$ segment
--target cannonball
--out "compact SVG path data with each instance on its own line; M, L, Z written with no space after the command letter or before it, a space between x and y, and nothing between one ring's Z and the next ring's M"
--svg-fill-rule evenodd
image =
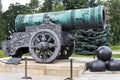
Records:
M107 63L107 66L108 70L113 71L120 71L120 60L114 59L109 60L111 61L107 61L106 65Z
M90 64L89 62L89 67L90 71L95 72L101 71L105 71L106 69L106 65L104 61L98 59L94 61L93 60Z
M97 58L101 60L106 61L110 60L112 56L112 51L109 47L105 46L102 46L100 47L96 50Z

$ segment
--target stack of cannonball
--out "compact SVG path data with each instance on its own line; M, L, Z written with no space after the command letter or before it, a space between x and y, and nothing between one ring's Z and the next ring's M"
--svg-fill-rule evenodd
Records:
M105 46L102 46L100 47L96 50L97 60L93 60L95 61L89 63L89 67L90 71L96 72L97 71L103 71L107 70L114 71L120 71L120 60L118 60L112 59L112 51L109 47Z

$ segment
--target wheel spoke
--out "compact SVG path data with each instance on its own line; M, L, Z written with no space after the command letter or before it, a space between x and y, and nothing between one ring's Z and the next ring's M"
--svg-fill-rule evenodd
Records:
M42 41L46 41L45 32L42 33L42 38L41 39Z
M55 45L51 43L49 43L49 48L53 48Z
M40 40L37 36L36 40L39 44Z
M37 40L35 40L34 43L34 45L38 44Z
M53 51L49 50L48 49L49 55L52 55L53 53Z
M38 44L34 45L30 48L35 49L41 49L41 46L38 46Z
M43 57L42 57L44 62L46 61L48 57L47 56L48 52L47 51L43 52L42 56L43 55Z
M52 38L50 36L47 41L48 42L50 42Z
M40 50L36 53L37 57L39 57L40 59L41 54L41 50Z
M57 46L57 44L49 43L49 48L56 48Z

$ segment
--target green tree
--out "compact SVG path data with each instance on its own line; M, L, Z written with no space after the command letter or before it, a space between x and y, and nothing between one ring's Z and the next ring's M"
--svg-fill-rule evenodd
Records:
M88 0L63 0L63 3L66 10L71 9L77 9L86 7L88 3Z
M75 42L76 40L76 45L75 52L78 54L93 54L94 49L95 50L100 46L109 46L111 41L111 35L110 30L111 28L109 24L107 24L106 28L103 30L95 30L91 29L85 30L77 30L77 32L75 34L76 39Z
M16 31L15 26L15 19L18 14L26 14L30 12L29 7L26 5L21 5L18 3L14 4L10 4L9 9L5 12L2 14L4 20L6 21L7 25L7 38L10 39L10 35Z
M52 0L53 9L54 8L59 4L62 3L63 0Z
M5 26L5 22L2 17L2 12L1 8L2 10L2 5L1 0L0 1L0 45L2 41L5 40L5 33L6 27ZM0 47L1 49L1 44Z
M63 11L64 9L64 5L60 3L56 5L52 10L53 11Z
M40 8L40 5L38 0L30 0L30 3L28 5L31 12L32 13L38 13Z
M110 23L111 24L111 28L112 38L112 45L115 45L120 43L120 38L119 33L120 35L120 0L109 0L107 1L108 5L107 3L108 14L110 18L109 24Z
M64 0L43 0L45 1L42 6L40 11L43 12L48 12L55 11L59 11L64 10L64 6L62 2Z
M52 6L52 0L45 0L44 4L43 2L43 7L41 9L42 12L48 12L52 11L53 7Z
M0 44L1 44L2 41L5 40L6 24L5 21L3 19L2 16L1 16L2 14L0 13ZM0 46L2 46L0 45Z

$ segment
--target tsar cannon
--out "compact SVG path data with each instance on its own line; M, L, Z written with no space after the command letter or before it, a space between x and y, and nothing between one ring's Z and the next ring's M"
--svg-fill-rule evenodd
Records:
M65 59L69 58L72 54L74 50L74 37L71 33L71 31L79 29L104 29L105 25L105 11L103 6L101 4L100 6L89 8L79 9L63 11L55 12L51 12L32 14L26 14L28 15L22 14L17 16L15 20L15 24L16 32L12 34L12 38L10 40L2 42L2 47L5 54L5 55L10 56L11 56L14 58L21 58L24 53L28 53L28 51L36 62L44 63L48 63L51 62L57 58L61 59Z

